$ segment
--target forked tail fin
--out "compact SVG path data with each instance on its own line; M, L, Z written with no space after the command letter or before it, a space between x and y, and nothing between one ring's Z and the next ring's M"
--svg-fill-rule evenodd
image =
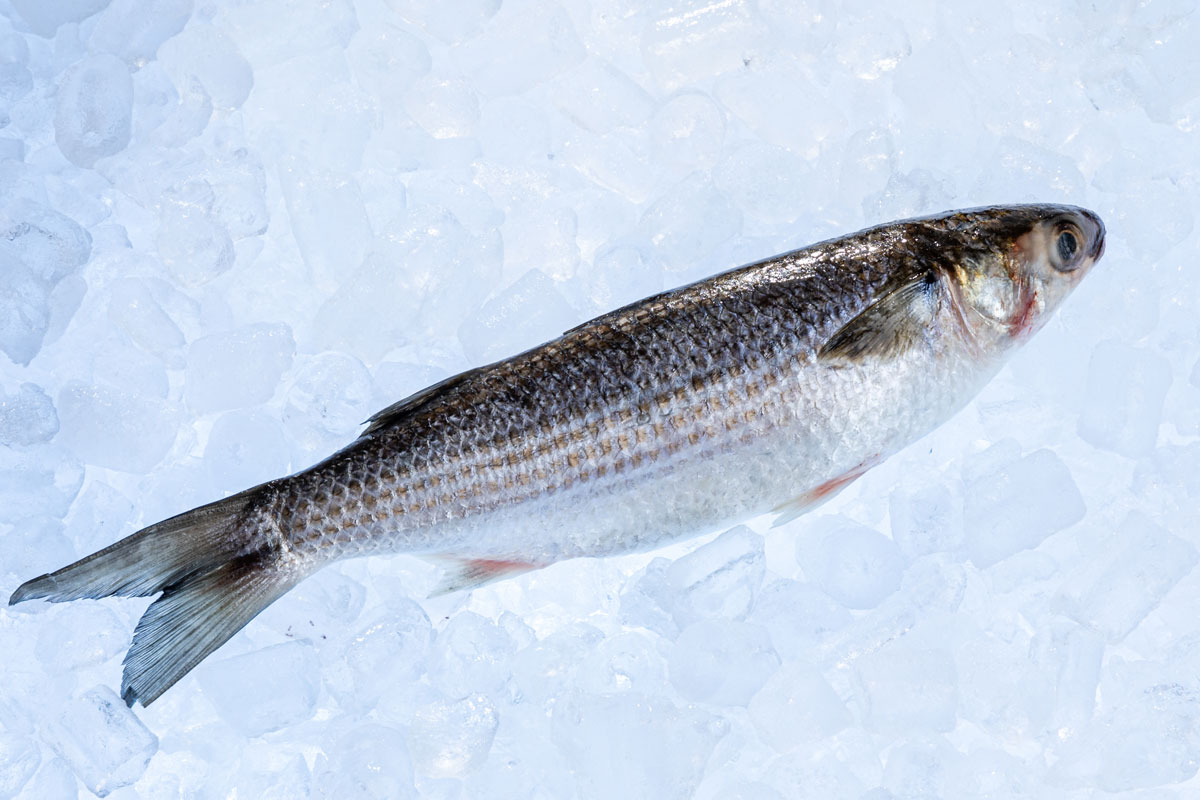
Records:
M162 592L140 619L125 661L121 695L131 707L135 700L148 705L308 573L280 567L272 551L244 554L253 532L241 529L254 523L247 512L258 491L250 490L157 523L55 572L32 579L16 589L8 604L39 598L54 602L110 596L147 596Z

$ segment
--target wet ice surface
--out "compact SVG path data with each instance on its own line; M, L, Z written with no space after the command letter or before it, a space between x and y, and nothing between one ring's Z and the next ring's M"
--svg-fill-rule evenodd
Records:
M745 798L1196 797L1200 762L1200 325L1197 214L1200 16L1191 2L916 4L888 15L859 2L547 0L256 2L0 0L0 594L165 516L315 462L349 441L373 410L458 371L518 351L612 307L747 261L896 217L988 203L1059 200L1093 207L1108 223L1107 256L1056 318L965 411L813 514L775 529L766 518L653 554L566 563L469 593L426 601L437 570L406 556L344 563L303 582L149 709L128 710L116 695L123 655L144 599L0 608L0 798L111 797Z

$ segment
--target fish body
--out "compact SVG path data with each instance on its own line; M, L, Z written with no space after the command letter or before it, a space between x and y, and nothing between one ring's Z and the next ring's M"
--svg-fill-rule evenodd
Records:
M399 551L438 559L446 565L445 592L568 559L645 550L773 510L793 517L820 502L963 407L997 371L1013 348L1038 329L1103 252L1103 225L1092 212L1068 206L1032 205L976 209L883 225L742 267L610 312L526 353L452 377L378 413L358 440L316 466L152 526L92 556L21 586L10 601L164 592L140 622L126 664L124 697L149 703L269 603L317 568L341 558Z

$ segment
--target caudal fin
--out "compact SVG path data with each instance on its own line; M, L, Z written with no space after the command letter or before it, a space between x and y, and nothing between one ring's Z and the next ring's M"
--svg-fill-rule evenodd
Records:
M239 529L252 523L247 512L256 493L253 489L157 523L60 570L23 583L10 597L9 605L35 598L55 602L110 596L147 596L162 592L139 621L124 666L121 697L131 706L136 700L147 706L305 575L294 569L281 569L272 552L244 554L248 536Z

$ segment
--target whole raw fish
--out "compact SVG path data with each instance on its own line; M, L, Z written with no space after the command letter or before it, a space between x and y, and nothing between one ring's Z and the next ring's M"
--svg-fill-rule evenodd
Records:
M15 591L9 602L159 594L139 622L125 663L122 696L149 704L274 600L325 564L350 556L400 552L438 558L448 566L442 591L461 589L572 557L609 555L651 548L773 510L793 516L815 505L964 406L1077 284L1103 251L1104 227L1092 211L1057 204L974 209L883 225L739 268L598 317L533 350L444 380L380 412L353 444L306 471L256 487L150 526L72 565L29 581Z

